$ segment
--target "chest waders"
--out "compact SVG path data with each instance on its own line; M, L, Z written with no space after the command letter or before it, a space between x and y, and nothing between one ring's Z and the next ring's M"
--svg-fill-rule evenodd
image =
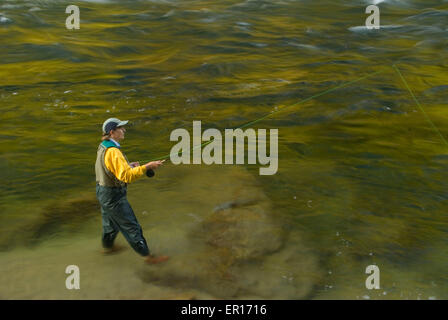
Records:
M120 148L111 141L105 140L98 146L97 157L95 166L96 180L96 195L101 207L103 232L102 235L102 242L103 248L112 248L113 244L118 232L121 232L133 249L142 256L146 256L150 254L148 246L143 234L141 227L127 199L127 184L117 179L112 172L107 169L104 162L104 156L107 149L113 147ZM125 160L129 162L124 154Z

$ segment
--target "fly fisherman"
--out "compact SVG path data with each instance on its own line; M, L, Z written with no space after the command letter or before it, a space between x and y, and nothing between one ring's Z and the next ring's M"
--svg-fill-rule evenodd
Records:
M116 118L109 118L104 122L102 127L103 133L102 142L98 148L95 167L96 179L96 194L101 207L103 231L102 236L102 245L104 249L103 253L110 253L120 250L114 244L114 240L120 230L133 249L144 258L145 262L151 264L159 263L168 260L168 256L155 256L150 253L147 243L143 235L142 229L127 199L127 184L132 182L144 175L152 176L155 173L152 171L162 165L164 161L154 161L141 165L137 162L130 163L120 149L119 141L123 140L126 130L124 127L129 121L122 121Z

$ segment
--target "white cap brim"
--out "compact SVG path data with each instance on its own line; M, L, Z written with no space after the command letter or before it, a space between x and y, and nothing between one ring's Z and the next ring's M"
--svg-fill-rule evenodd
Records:
M126 125L129 121L127 120L123 121L120 121L117 126L118 127Z

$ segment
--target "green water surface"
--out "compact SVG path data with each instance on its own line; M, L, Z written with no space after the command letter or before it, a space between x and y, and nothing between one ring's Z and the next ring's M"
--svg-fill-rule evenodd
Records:
M65 27L67 1L0 1L0 229L0 298L5 299L61 298L56 293L65 282L64 266L81 260L88 270L98 270L82 280L96 288L90 295L78 296L73 292L62 298L172 298L161 288L148 291L140 280L124 281L117 264L130 276L137 257L129 248L124 257L102 262L94 255L85 258L84 248L100 244L101 220L94 208L94 163L103 120L113 116L131 121L122 146L131 161L145 161L168 154L173 144L168 138L171 131L182 126L191 131L192 120L201 120L203 128L231 129L285 107L274 115L254 124L252 128L279 128L279 170L274 176L258 176L259 165L245 166L272 201L275 218L288 230L300 230L308 247L317 255L324 276L316 281L312 299L448 299L448 147L422 113L392 66L396 64L430 119L444 137L448 136L448 75L448 1L387 0L378 4L381 11L381 30L363 29L368 1L291 1L244 0L202 1L80 1L81 29L68 31ZM130 186L130 200L138 214L146 210L155 218L138 216L154 247L173 253L183 245L169 239L172 219L183 212L191 195L207 198L208 193L197 186L184 190L185 197L165 213L163 203L173 202L173 194L179 194L179 177L157 183L157 207L151 207L152 194L147 181ZM365 268L373 263L381 269L381 290L365 289ZM381 73L297 105L298 101L377 71ZM44 271L51 266L61 271L59 285L53 285ZM192 222L179 217L177 227ZM171 170L168 162L160 173ZM64 246L74 246L70 254Z

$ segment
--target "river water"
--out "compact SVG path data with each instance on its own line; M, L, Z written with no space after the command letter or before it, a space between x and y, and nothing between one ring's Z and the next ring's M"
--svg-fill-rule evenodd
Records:
M447 136L448 67L448 1L407 0L363 1L288 1L239 0L207 1L153 0L143 1L80 1L81 29L68 31L65 27L67 1L0 1L0 6L0 180L0 286L2 299L79 298L167 299L179 297L216 298L203 289L153 286L135 276L138 257L131 249L107 258L100 255L101 218L95 202L94 163L103 120L113 116L131 121L122 145L130 161L145 161L168 154L173 144L169 139L170 131L182 127L191 131L192 121L201 119L203 128L233 128L273 112L271 116L250 127L279 129L279 170L274 176L259 176L259 165L239 166L258 181L259 188L271 199L273 216L286 232L300 232L302 241L318 260L320 277L309 276L314 288L305 297L315 299L448 299L448 195L448 144L438 135ZM189 249L174 235L200 220L195 212L211 212L215 204L209 190L200 184L213 178L213 172L201 177L201 166L194 167L196 179L167 162L153 180L142 180L129 187L129 198L153 249L173 255ZM70 291L65 288L65 266L76 263L81 269L81 291ZM365 7L375 2L381 11L381 30L365 29ZM381 289L366 290L366 266L377 265L381 273ZM395 63L426 113L426 118L394 68ZM298 104L303 100L353 80L351 84ZM274 293L253 295L254 298L285 298ZM295 265L281 265L286 274L294 271ZM121 235L116 241L127 246Z

